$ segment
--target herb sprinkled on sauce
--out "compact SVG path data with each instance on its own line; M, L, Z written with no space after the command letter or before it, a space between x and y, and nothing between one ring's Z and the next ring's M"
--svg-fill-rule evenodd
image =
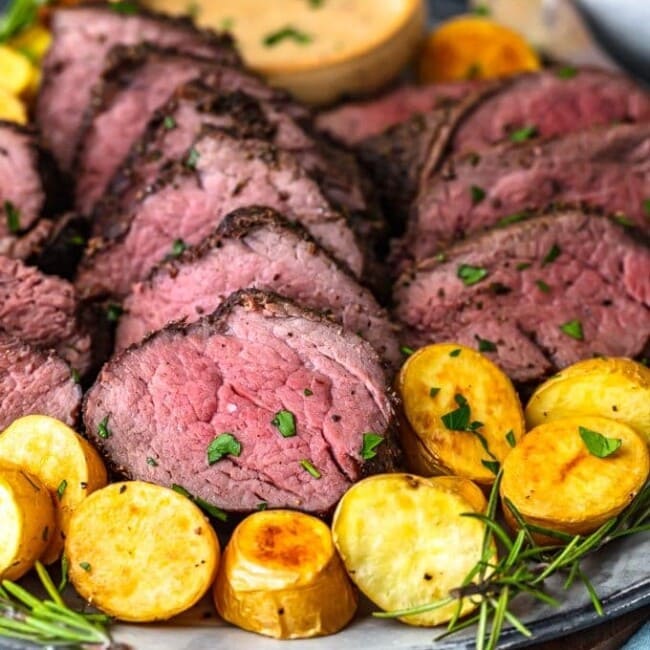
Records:
M313 41L312 36L289 25L268 34L262 41L264 46L269 47L273 47L284 41L289 40L301 45L305 45Z

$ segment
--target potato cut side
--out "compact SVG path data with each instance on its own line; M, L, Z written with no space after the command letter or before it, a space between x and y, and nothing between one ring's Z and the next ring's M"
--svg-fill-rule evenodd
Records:
M485 499L478 498L477 487L452 481L447 477L423 478L408 474L385 474L368 478L355 485L344 495L337 508L332 525L334 542L352 579L365 595L383 610L393 611L425 605L448 598L450 590L460 586L470 571L480 559L485 527L481 521L462 514L485 510ZM447 622L456 612L457 601L425 613L399 618L410 625L431 626ZM463 615L472 611L476 605L466 598L462 606ZM470 494L471 501L463 497L464 493Z
M0 120L4 120L23 125L27 123L27 110L25 105L22 101L5 89L0 86Z
M477 79L497 78L509 75L540 69L540 60L535 52L520 35L511 29L491 20L475 16L462 16L445 21L427 38L419 59L419 77L424 83Z
M80 504L71 519L65 544L65 553L68 559L70 580L81 596L105 613L125 621L142 622L165 620L190 608L206 593L214 579L219 562L220 548L216 534L201 510L187 498L169 489L146 483L135 481L112 484L95 492Z
M650 369L630 359L622 358L596 358L579 362L566 368L536 389L526 407L525 414L528 427L532 428L544 423L559 419L586 415L606 417L629 425L645 437L646 441L650 444Z
M23 94L29 88L33 75L33 67L29 59L24 55L16 50L5 45L0 44L0 70L3 72L0 76L0 86L9 93L16 96Z
M630 503L643 486L650 470L650 457L645 440L630 427L622 423L604 418L587 416L554 421L537 427L528 433L504 461L501 495L504 500L504 511L511 525L515 523L511 510L505 504L505 499L509 499L527 523L571 534L588 534L619 513ZM590 451L580 434L581 428L621 442L621 446L609 456L600 458Z
M0 467L0 580L17 580L30 570L47 547L50 536L54 530L55 520L54 508L51 497L47 489L37 477L18 469Z
M214 598L217 609L222 618L244 629L276 638L303 638L332 634L342 629L351 619L356 611L357 597L334 546L329 528L320 520L302 513L284 510L271 510L256 513L246 518L236 529L225 551L214 588Z
M15 466L37 476L51 493L56 509L56 526L52 532L50 544L40 560L46 564L54 563L60 557L70 517L78 505L92 492L107 484L107 475L105 466L97 451L82 437L62 422L48 416L28 415L15 421L0 434L0 463Z
M423 475L451 474L468 478L484 485L493 483L498 465L525 432L522 408L512 383L500 369L484 356L470 348L452 343L441 343L421 348L407 359L398 376L397 388L403 402L403 413L400 423L400 437L410 469Z

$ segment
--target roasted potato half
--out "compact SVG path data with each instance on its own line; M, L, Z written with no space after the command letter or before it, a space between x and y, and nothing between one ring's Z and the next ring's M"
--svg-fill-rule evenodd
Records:
M37 477L20 470L11 468L0 468L0 579L17 580L30 570L47 547L50 535L54 529L55 521L54 507L48 490Z
M516 529L516 521L507 501L511 502L527 523L573 535L590 533L628 506L647 480L650 469L650 457L645 440L628 425L605 418L585 416L554 421L537 427L528 433L506 458L503 465L503 477L500 488L507 520ZM542 535L539 542L556 541Z
M19 99L11 93L2 87L0 87L0 120L4 120L17 123L23 125L27 123L27 110L25 104Z
M526 421L529 428L562 418L584 416L602 416L627 424L643 435L650 445L650 369L630 359L622 358L595 358L579 362L566 368L537 388L530 399L525 410Z
M498 367L484 356L470 348L452 343L441 343L420 348L406 360L397 378L397 388L403 404L403 412L400 423L400 436L410 470L423 475L450 474L465 477L484 485L493 483L498 465L522 436L525 430L521 404L512 383Z
M329 528L320 520L302 513L284 510L270 510L252 514L239 524L226 548L214 588L214 598L217 609L222 618L246 630L281 639L302 638L332 634L342 629L353 618L357 604L357 594L348 577L334 546Z
M65 424L53 418L39 415L29 415L15 421L0 434L0 463L17 467L37 476L51 493L56 509L56 525L51 532L51 542L40 560L45 564L54 563L60 556L69 520L76 507L93 491L107 484L107 474L104 464L96 450L84 439Z
M216 534L201 510L187 498L167 488L135 481L112 484L95 492L81 503L71 518L65 543L65 554L68 559L70 580L81 596L105 613L125 621L146 622L167 619L193 606L208 590L214 579L219 561L220 549Z
M436 602L448 597L451 589L459 587L481 557L485 526L482 522L463 513L484 512L486 504L479 488L466 479L445 477L424 478L402 473L372 476L354 485L341 499L335 513L332 527L334 542L352 579L364 594L384 611L396 611ZM457 603L453 602L442 607L423 613L401 617L401 621L411 625L432 626L447 622L456 613ZM466 598L461 606L463 615L472 611L477 605Z

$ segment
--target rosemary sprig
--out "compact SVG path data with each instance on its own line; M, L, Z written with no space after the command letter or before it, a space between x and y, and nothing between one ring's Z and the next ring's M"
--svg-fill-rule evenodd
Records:
M48 597L41 600L14 582L5 579L0 586L0 635L50 647L55 646L65 646L69 648L85 648L95 650L117 650L118 646L113 644L107 630L111 618L102 614L89 614L76 612L66 605L41 562L36 562L36 570Z
M514 536L497 520L497 506L502 472L500 471L490 493L486 514L468 513L463 515L479 519L485 526L481 557L459 587L451 590L448 598L399 611L374 613L377 618L405 617L430 611L457 601L457 607L443 634L437 640L476 624L476 650L494 650L497 646L504 624L508 623L524 636L531 637L531 632L515 615L510 608L511 601L521 594L527 594L539 601L552 606L559 606L560 602L544 590L544 582L555 574L567 574L562 588L567 589L578 579L582 582L598 615L604 614L602 604L593 585L581 568L581 561L613 540L650 530L650 480L632 502L620 515L607 521L590 535L571 535L526 523L512 502L505 498L505 503L520 528ZM478 605L478 612L461 621L462 601L471 597ZM535 539L534 534L558 540L556 545L539 545ZM501 548L500 559L494 560L494 546L495 540Z

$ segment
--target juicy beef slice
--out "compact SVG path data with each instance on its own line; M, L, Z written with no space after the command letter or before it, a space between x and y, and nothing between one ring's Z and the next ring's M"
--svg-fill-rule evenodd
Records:
M134 285L132 292L123 304L124 310L117 331L116 346L118 350L140 341L147 333L159 330L171 321L182 320L193 322L205 314L212 313L232 292L250 287L271 291L294 300L300 304L331 316L346 329L361 336L371 343L380 356L395 367L402 361L394 328L369 291L363 288L297 224L291 224L270 208L254 206L237 210L226 217L215 233L197 247L186 250L179 258L161 265L146 281Z
M132 45L145 41L155 42L162 47L176 48L180 51L237 65L240 60L228 36L198 30L188 21L140 11L135 14L118 13L105 3L58 9L53 12L51 24L53 42L43 62L43 85L39 94L37 106L37 120L47 143L63 169L69 170L75 153L84 112L91 99L91 90L100 77L109 51L117 44Z
M527 210L541 209L553 203L582 203L609 213L621 215L646 233L650 232L650 222L644 203L650 196L650 123L636 125L622 125L585 131L538 143L511 144L499 146L483 152L480 156L461 156L450 159L435 177L423 188L414 205L402 249L404 255L419 260L429 257L453 240L498 224L502 219L511 220L523 216Z
M348 102L322 112L318 116L316 122L318 128L345 144L353 146L368 138L378 135L389 128L406 121L415 115L423 114L449 103L463 98L474 89L480 86L482 82L468 81L421 86L405 85L389 91L375 98Z
M70 366L52 351L44 351L34 347L0 330L0 388L2 395L0 402L0 430L4 429L16 419L29 414L41 414L56 418L71 426L76 423L81 403L81 389L73 379Z
M614 221L577 210L568 210L555 214L539 217L488 232L449 249L442 260L431 258L400 278L394 288L395 314L409 328L404 337L409 344L417 346L436 341L456 341L483 349L517 382L538 381L558 369L594 355L634 357L645 353L650 343L650 249Z
M46 349L53 349L74 368L82 374L87 370L91 362L91 339L81 323L80 306L73 286L63 279L45 275L36 269L25 265L20 261L0 256L0 326L6 333L34 346Z
M216 312L192 324L172 324L113 358L103 369L86 398L84 412L85 429L115 467L126 476L166 485L179 484L196 496L227 511L254 511L262 501L270 507L291 507L315 513L328 513L351 484L372 471L391 471L397 454L390 433L393 411L379 360L369 343L318 314L272 294L251 290L234 293ZM210 465L206 451L211 442L226 431L241 443L241 455L227 455ZM366 461L360 456L365 432L386 436L374 460ZM110 435L100 437L96 431L103 421ZM291 423L281 432L276 417Z
M347 264L358 277L362 273L364 258L354 234L344 217L331 206L314 180L300 167L294 156L260 140L234 138L224 131L210 129L197 139L182 163L165 171L146 195L127 212L96 223L98 229L80 266L76 283L83 296L109 295L124 296L129 292L132 283L145 278L151 268L173 252L174 245L195 245L210 234L227 214L237 208L252 205L264 205L276 209L292 221L299 221L321 245Z

